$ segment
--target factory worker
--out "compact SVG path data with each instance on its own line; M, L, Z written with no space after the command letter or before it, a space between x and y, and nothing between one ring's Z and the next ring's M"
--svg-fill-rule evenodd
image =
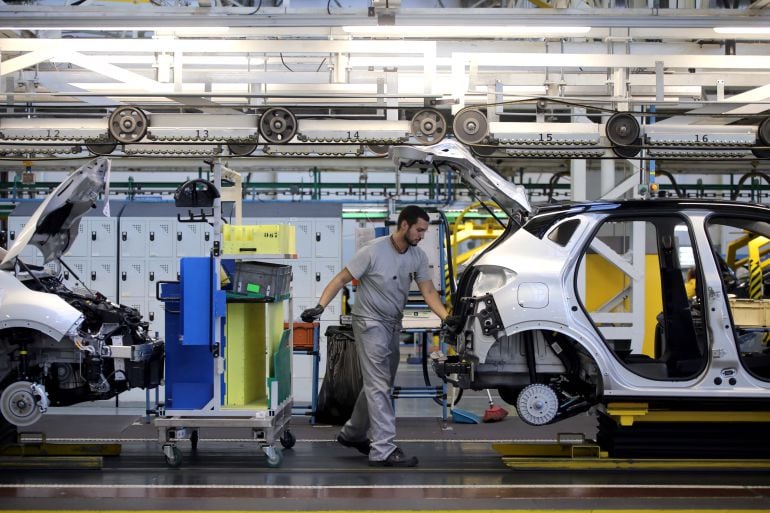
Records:
M327 284L316 307L305 310L301 316L303 321L310 322L319 317L325 308L342 288L354 278L358 280L355 303L352 309L352 325L363 378L363 389L359 394L351 417L342 428L337 438L338 443L368 455L370 466L413 467L419 463L416 457L406 455L394 442L396 434L394 405L391 396L399 360L399 337L404 308L407 302L411 281L415 281L428 307L445 322L449 329L458 329L461 319L449 315L430 278L427 255L417 246L429 228L429 216L421 207L410 205L403 209L398 218L396 231L390 235L376 238L360 248L342 271Z

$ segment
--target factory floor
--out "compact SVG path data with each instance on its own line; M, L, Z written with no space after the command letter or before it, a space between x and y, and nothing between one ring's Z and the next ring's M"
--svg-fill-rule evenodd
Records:
M139 407L101 408L73 407L56 409L27 431L45 433L47 443L64 444L120 443L120 455L101 458L101 468L67 468L67 462L22 469L0 463L0 510L197 511L360 511L567 510L574 511L770 511L770 472L749 467L730 470L707 468L668 470L646 470L632 467L611 469L580 467L552 470L537 470L507 466L493 444L515 442L554 442L566 433L594 436L597 418L587 413L550 426L535 427L524 424L514 414L497 423L463 424L441 419L441 409L429 399L398 399L398 442L406 454L420 457L420 466L410 469L369 468L366 457L334 442L339 426L311 424L306 416L294 416L289 425L297 440L293 448L283 451L283 463L272 469L248 429L216 428L201 431L197 451L192 451L190 441L179 442L184 461L178 469L167 466L155 428ZM480 415L488 405L484 392L467 392L459 406ZM403 371L407 380L414 369ZM515 411L497 399L496 403Z

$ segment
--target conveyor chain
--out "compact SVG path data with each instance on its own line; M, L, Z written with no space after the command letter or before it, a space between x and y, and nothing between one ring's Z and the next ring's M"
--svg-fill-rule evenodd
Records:
M651 158L705 160L753 160L770 158L770 116L755 124L680 125L668 123L641 125L637 114L616 112L603 123L579 122L544 122L490 121L479 108L466 108L453 115L433 108L398 109L398 120L386 108L362 109L354 115L342 110L324 109L320 106L279 106L222 114L149 112L150 107L126 106L115 107L106 117L83 117L74 111L53 112L50 107L44 116L10 115L0 119L0 158L34 158L40 156L106 155L145 156L195 156L366 157L384 157L389 146L399 144L429 145L437 143L450 134L473 149L476 154L483 157L560 159L565 158Z

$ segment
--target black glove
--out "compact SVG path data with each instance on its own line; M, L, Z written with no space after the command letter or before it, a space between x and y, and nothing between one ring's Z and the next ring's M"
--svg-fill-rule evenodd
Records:
M323 305L317 304L315 307L304 310L300 316L303 322L313 322L323 313L324 309Z
M447 330L453 333L459 332L463 327L465 323L461 316L455 315L448 315L444 320L444 324Z

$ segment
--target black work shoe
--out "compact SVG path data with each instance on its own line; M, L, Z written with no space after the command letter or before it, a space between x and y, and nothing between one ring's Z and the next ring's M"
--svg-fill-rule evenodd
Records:
M345 438L340 434L337 437L337 442L346 447L350 448L354 448L364 455L368 455L370 451L370 445L371 445L369 440L360 441L356 442L350 441Z
M385 460L369 460L369 466L398 467L414 467L418 465L418 458L413 456L407 458L400 448L396 448Z

